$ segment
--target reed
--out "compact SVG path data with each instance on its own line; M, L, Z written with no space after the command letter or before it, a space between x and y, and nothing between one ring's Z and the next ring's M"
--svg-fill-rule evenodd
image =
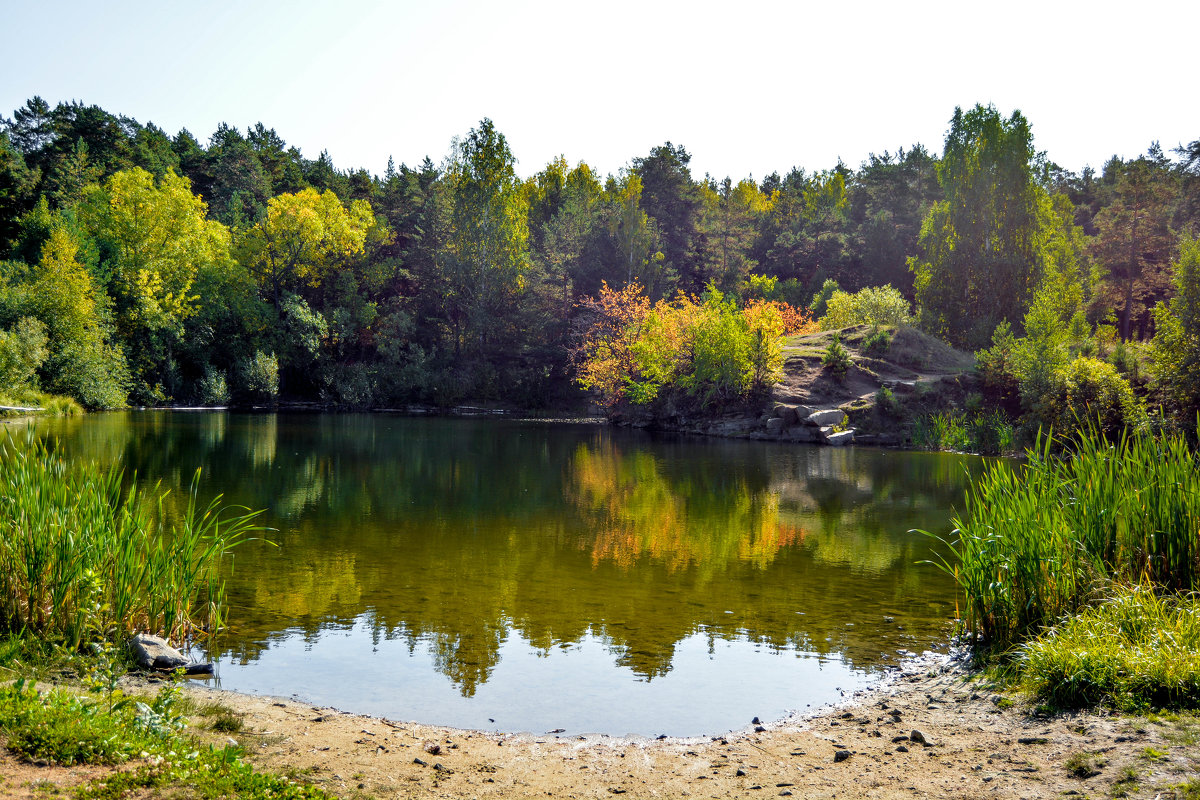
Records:
M224 622L221 563L230 550L256 532L255 513L242 508L222 508L219 496L204 506L198 501L198 470L181 513L172 521L166 491L140 489L135 482L125 490L119 469L104 469L93 463L67 461L30 433L19 439L10 434L0 446L0 630L27 632L77 648L93 640L118 638L135 631L148 631L175 638L218 629Z
M1012 424L999 412L966 414L953 412L939 412L934 414L920 416L914 420L912 439L915 447L922 450L978 453L984 455L999 455L1012 452L1014 443L1014 430Z
M991 465L967 493L964 513L953 520L954 533L947 543L950 553L939 565L954 575L965 597L968 631L994 648L1005 649L1102 597L1114 584L1151 586L1160 591L1188 592L1200 589L1200 465L1183 436L1145 437L1124 435L1113 443L1092 428L1061 442L1040 434L1022 466Z

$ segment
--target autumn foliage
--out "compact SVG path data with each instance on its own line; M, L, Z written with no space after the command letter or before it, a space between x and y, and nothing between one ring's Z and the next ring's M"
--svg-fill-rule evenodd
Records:
M782 365L781 339L786 333L803 331L811 324L805 314L780 301L754 301L742 307L711 286L700 299L682 294L652 304L640 285L634 282L619 290L603 285L597 296L581 303L587 321L574 350L580 385L594 392L606 408L613 412L624 406L646 406L671 398L710 408L740 404L764 392L778 379Z

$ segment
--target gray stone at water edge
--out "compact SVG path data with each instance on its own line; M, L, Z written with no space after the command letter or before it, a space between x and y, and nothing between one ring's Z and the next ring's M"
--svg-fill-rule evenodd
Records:
M129 647L139 667L146 670L171 671L183 667L187 674L206 674L212 672L212 665L191 662L165 640L160 637L147 634L137 634L129 640Z
M845 413L839 409L829 409L814 412L807 417L807 421L818 426L837 425L842 424L845 419Z

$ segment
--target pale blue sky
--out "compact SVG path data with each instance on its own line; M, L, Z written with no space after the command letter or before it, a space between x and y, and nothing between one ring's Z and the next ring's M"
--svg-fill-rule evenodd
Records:
M962 2L596 2L307 2L69 2L0 0L0 112L6 116L36 93L51 103L75 98L176 132L184 126L204 142L222 120L242 128L261 120L310 158L327 148L337 165L382 172L390 153L398 163L443 158L453 138L490 116L509 140L522 175L530 175L559 153L608 173L666 140L688 147L695 175L758 177L793 167L828 168L840 157L854 167L869 154L921 142L938 153L954 106L993 102L1004 114L1019 107L1031 121L1038 147L1065 168L1100 167L1109 155L1137 156L1156 138L1167 149L1200 138L1200 109L1195 93L1197 2L1147 0L1137 3L1016 2L983 4Z

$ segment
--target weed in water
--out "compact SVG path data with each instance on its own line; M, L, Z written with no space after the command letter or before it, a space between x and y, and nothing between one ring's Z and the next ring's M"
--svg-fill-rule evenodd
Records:
M1184 436L1168 436L1160 439L1124 437L1113 443L1099 434L1084 432L1063 443L1042 436L1020 468L993 464L968 492L964 514L953 521L957 536L948 543L953 553L942 564L957 580L966 600L967 621L971 631L1002 652L1098 599L1113 581L1128 584L1145 581L1162 590L1194 591L1200 584L1200 470ZM1072 457L1059 457L1056 444L1066 444Z

